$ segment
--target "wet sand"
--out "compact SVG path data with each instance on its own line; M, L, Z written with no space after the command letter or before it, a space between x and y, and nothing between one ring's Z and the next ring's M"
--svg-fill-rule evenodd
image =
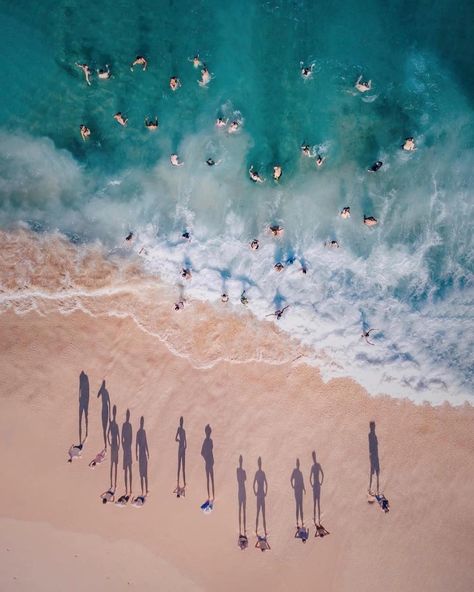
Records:
M310 585L324 590L467 591L474 588L474 570L472 561L474 510L469 501L474 487L474 411L469 405L461 408L422 406L386 397L369 397L356 383L345 379L322 383L318 371L299 360L279 364L218 362L209 368L196 368L189 359L171 353L161 340L139 329L133 320L93 316L80 312L19 315L9 312L0 316L2 354L0 364L1 398L0 430L3 473L0 510L1 590L127 589L156 590L288 590ZM143 509L102 505L98 496L109 487L109 460L92 470L86 465L103 446L100 401L96 395L104 378L120 427L129 408L134 437L143 414L148 438L150 495ZM271 551L264 553L254 549L256 505L252 485L259 455L268 481L266 515ZM368 434L370 421L375 421L379 448L380 484L392 506L388 515L366 501L369 472ZM66 463L68 446L78 441L78 388L81 369L89 376L89 433L82 460ZM207 496L201 447L207 422L213 427L216 497L214 512L207 516L198 509ZM304 518L312 533L306 545L295 539L295 501L289 479L299 457L305 484ZM321 492L321 522L331 534L323 539L314 538L312 491L309 482L313 449L325 474ZM172 493L176 485L177 445L174 438L181 414L187 433L187 497L178 499ZM248 550L238 549L238 513L236 470L240 453L246 473ZM199 325L191 309L180 311L180 323L193 318L201 350L216 347L211 307ZM280 348L287 340L267 323L259 333ZM138 465L133 457L133 491L139 493ZM124 492L122 458L120 454L117 493Z

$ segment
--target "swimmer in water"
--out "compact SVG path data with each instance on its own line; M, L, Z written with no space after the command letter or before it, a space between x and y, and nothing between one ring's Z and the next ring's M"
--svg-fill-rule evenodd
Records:
M415 142L413 137L409 137L407 138L406 138L404 143L402 147L404 151L415 151L416 149Z
M221 296L221 300L223 303L227 303L229 299L229 296L225 293L224 292Z
M311 77L313 70L314 65L312 65L308 67L303 66L301 69L301 74L304 79Z
M370 226L374 226L378 223L377 219L372 216L366 217L364 214L364 224L370 227Z
M339 248L340 246L338 242L339 241L333 240L329 241L327 241L323 244L328 248Z
M274 235L272 236L280 236L283 234L284 230L283 228L277 225L274 225L269 227L270 232Z
M106 64L105 67L105 69L97 69L97 74L99 79L110 79L111 77L111 72L108 64Z
M346 219L350 218L350 207L344 207L341 212L340 215L342 218Z
M376 345L370 341L369 338L371 332L375 331L377 330L372 328L367 331L364 331L361 336L363 338L364 338L367 343L371 345Z
M228 122L228 119L226 119L219 117L216 121L216 127L221 128L226 126Z
M312 157L313 155L313 154L309 145L305 144L304 143L301 147L302 156L303 155L307 157Z
M127 118L123 116L121 112L117 112L113 117L121 126L126 126L127 124L128 119Z
M253 239L250 243L250 248L253 250L258 250L259 248L259 243L258 239Z
M202 80L198 81L198 84L203 87L207 85L211 80L211 76L209 72L209 71L205 65L203 65L203 67L201 71L201 79Z
M126 236L125 240L127 241L131 241L132 240L134 235L132 231Z
M362 74L358 79L355 85L355 87L359 92L363 93L368 91L371 90L371 80L367 81L367 82L362 80Z
M196 55L192 58L188 58L193 64L194 68L196 68L196 69L202 66L203 66L203 64L200 59L199 56L200 55Z
M239 130L240 126L240 123L236 120L235 120L231 122L231 123L228 130L228 133L235 133Z
M277 182L279 181L282 175L282 169L280 165L275 165L273 168L273 179Z
M247 305L249 301L247 297L246 296L246 291L244 290L241 295L240 300L243 305Z
M75 65L80 68L83 72L87 83L90 87L91 81L90 79L92 72L88 65L86 63L82 64L80 64L76 62Z
M171 89L171 90L176 91L180 86L181 88L181 83L179 79L179 78L173 76L173 77L170 78L169 85Z
M183 232L181 236L183 236L181 237L187 240L190 240L190 233L188 231L184 231L186 232Z
M217 162L212 159L213 158L209 158L206 160L206 164L209 166L214 166L218 164L219 164L220 161Z
M154 120L150 120L147 118L145 118L145 125L149 131L154 131L158 129L158 119L156 115Z
M265 316L275 316L278 321L282 316L284 312L288 307L289 309L289 305L286 305L283 309L279 309L274 312L267 315Z
M316 163L317 167L321 167L325 160L325 158L318 154L316 158Z
M80 133L83 140L86 141L86 139L90 137L91 133L90 129L86 126L82 124L80 126Z
M146 58L142 56L137 56L131 65L131 71L133 71L135 65L142 65L143 67L143 71L145 71L147 67L148 63Z
M284 266L281 262L277 262L274 266L274 268L277 272L281 272L284 268Z
M182 277L187 280L191 279L192 275L190 269L186 268L182 268L181 273L181 277Z
M264 179L260 176L258 172L253 169L253 165L251 165L249 171L248 170L250 178L254 183L263 183Z
M382 167L383 163L382 161L376 161L368 170L368 172L376 172Z
M178 167L183 166L184 164L184 162L180 160L177 154L174 154L170 155L170 161L173 166Z

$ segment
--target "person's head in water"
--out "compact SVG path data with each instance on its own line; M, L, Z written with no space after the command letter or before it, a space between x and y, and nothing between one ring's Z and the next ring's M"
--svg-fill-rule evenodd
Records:
M205 427L205 433L207 438L210 438L210 436L212 432L211 426L208 423Z

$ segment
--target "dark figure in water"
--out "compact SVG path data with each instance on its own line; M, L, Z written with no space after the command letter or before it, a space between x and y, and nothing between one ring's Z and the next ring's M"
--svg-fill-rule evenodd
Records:
M239 516L239 535L241 536L246 534L246 488L245 484L246 480L246 472L243 468L243 458L241 454L239 457L239 465L236 470L236 474L238 485L238 494Z
M130 421L130 412L127 408L126 415L126 420L122 425L121 440L123 455L123 464L126 493L131 495L132 491L132 444L133 440L132 427ZM130 485L130 491L128 487L128 482Z
M84 441L88 434L88 417L89 395L89 380L87 375L82 370L79 379L79 441L82 445L83 441L82 436L82 417L84 414L85 422L85 436Z
M179 424L174 441L178 442L178 458L177 481L177 488L180 489L180 474L182 469L183 481L183 486L186 487L185 463L186 451L187 447L186 432L183 426L184 422L183 417L180 417Z
M373 475L376 474L376 494L379 495L379 477L380 471L378 451L378 441L377 436L375 432L375 422L371 420L370 424L370 430L368 436L369 452L370 466L369 489L369 493L372 493L372 483Z
M136 434L136 460L139 464L139 471L142 497L148 494L148 468L149 450L148 448L146 432L144 428L144 417L142 416L140 420L140 427ZM131 482L131 476L130 478L130 484Z
M213 501L215 497L214 478L214 471L213 442L210 436L211 436L212 430L209 424L205 428L205 432L206 436L203 442L201 451L201 455L205 462L205 468L207 487L208 500ZM210 483L211 481L212 493L212 499L210 493Z
M115 492L117 484L117 478L118 458L120 446L120 439L119 428L116 419L117 409L115 404L112 409L112 417L109 423L107 438L110 448L111 453L110 478L110 489ZM113 477L113 472L114 474L114 480Z
M370 172L376 172L382 167L383 163L382 161L377 161L367 170Z
M101 397L102 405L101 415L104 444L105 451L107 449L107 435L108 427L110 416L110 397L105 385L105 381L104 379L98 392L97 398Z

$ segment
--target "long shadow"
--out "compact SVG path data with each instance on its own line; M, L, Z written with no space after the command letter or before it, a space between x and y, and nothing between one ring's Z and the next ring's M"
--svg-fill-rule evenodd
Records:
M83 444L82 431L82 420L83 414L85 419L85 436L84 441L87 437L88 433L88 419L89 397L90 391L89 384L89 380L87 374L82 370L79 377L79 440L80 444Z
M104 447L107 451L107 435L111 412L110 405L110 397L105 385L105 381L104 379L98 392L97 398L101 397L101 405L102 403L101 414L102 426L104 443Z
M116 420L117 410L116 404L112 409L112 418L110 419L107 438L110 448L111 455L110 457L111 461L110 468L110 487L112 491L116 492L117 482L118 459L120 446L120 439L119 428Z
M144 419L143 415L140 419L140 427L136 434L136 459L139 465L139 472L142 496L147 495L148 493L148 468L149 450L148 448L146 432L144 428ZM131 476L130 478L130 484L131 482Z
M370 465L369 488L369 493L373 492L372 491L372 487L373 475L376 474L376 494L379 495L379 481L380 467L378 451L378 440L377 436L375 432L375 421L371 421L369 425L370 429L368 436L369 454Z
M208 500L214 500L215 496L214 477L214 467L213 446L213 442L210 436L211 436L212 430L208 423L205 428L205 438L202 445L201 454L205 462L205 468L207 488ZM210 481L212 488L212 496L211 498L210 491Z
M294 491L295 500L296 508L296 527L299 528L299 520L301 517L301 526L304 526L303 507L303 496L306 492L305 488L303 475L300 469L300 462L298 458L296 460L296 466L293 471L290 480L291 485Z
M243 458L241 454L239 457L239 465L236 470L236 474L238 485L238 496L239 518L239 535L246 535L246 488L245 484L246 480L246 472L243 468Z
M310 484L312 488L313 492L313 519L316 526L320 525L321 515L320 503L321 495L321 487L323 483L324 479L324 473L320 464L317 462L316 453L314 450L312 454L313 463L310 474Z
M183 426L184 422L183 417L180 417L179 424L174 441L178 442L178 456L177 479L177 489L180 490L180 475L182 470L183 482L183 487L186 487L185 464L187 444L186 432Z
M127 408L126 415L126 421L122 424L121 437L121 442L123 454L123 461L124 477L126 493L125 495L131 495L132 491L132 446L133 438L132 427L130 421L130 412ZM130 486L130 492L129 490L128 483Z
M253 483L253 490L256 497L257 506L256 523L256 533L258 536L259 515L262 514L263 527L265 536L267 536L265 504L265 500L268 490L268 485L265 473L262 469L262 461L260 456L258 459L258 470L256 471Z

